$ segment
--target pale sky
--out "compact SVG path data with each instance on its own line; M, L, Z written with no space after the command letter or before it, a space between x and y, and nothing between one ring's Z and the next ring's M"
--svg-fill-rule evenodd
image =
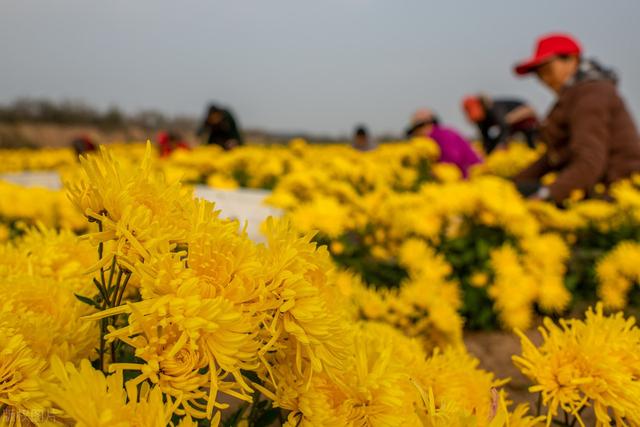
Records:
M374 133L401 132L413 110L426 105L437 111L444 122L469 131L459 107L462 96L481 90L493 96L510 95L527 99L543 114L553 97L533 79L517 79L510 70L514 62L531 54L535 37L549 31L569 31L581 40L587 54L615 68L621 76L621 90L636 118L640 112L640 57L638 53L640 0L562 0L512 1L326 0L318 1L296 0L171 0L0 0L0 103L7 103L20 96L83 100L102 109L115 104L130 112L149 107L169 113L199 115L209 100L232 107L242 126L287 132L304 131L333 135L350 134L356 123L366 123Z

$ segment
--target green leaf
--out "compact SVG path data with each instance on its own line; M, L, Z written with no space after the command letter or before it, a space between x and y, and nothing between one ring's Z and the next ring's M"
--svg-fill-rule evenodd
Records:
M113 286L107 290L107 294L110 298L113 293L117 288L116 286Z
M234 412L227 418L223 420L222 419L221 425L225 427L233 427L237 426L245 410L247 409L248 405L242 405L239 409Z
M96 308L100 310L102 309L98 303L92 299L88 297L87 297L77 294L74 293L75 297L82 302L86 304Z
M252 424L258 426L269 426L273 424L278 418L280 410L279 408L273 408L262 413L260 417Z

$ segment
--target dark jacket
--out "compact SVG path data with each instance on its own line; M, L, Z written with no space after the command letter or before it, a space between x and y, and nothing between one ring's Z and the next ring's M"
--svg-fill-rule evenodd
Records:
M509 113L526 104L521 101L513 99L497 99L491 101L490 105L485 105L485 119L477 124L482 138L483 146L485 153L490 154L499 144L507 142L512 133L510 125L507 123L506 118Z
M547 152L537 161L515 177L516 182L524 182L536 180L548 172L555 171L559 174L550 188L551 198L558 202L567 198L573 190L578 189L589 193L595 185L600 182L607 185L640 170L640 139L635 125L623 101L617 92L615 76L593 63L587 63L562 91L542 126L541 135L547 146Z
M197 135L205 135L207 145L218 145L228 150L228 141L234 141L238 145L243 145L243 140L233 115L227 109L218 109L218 110L222 117L219 123L213 124L209 123L206 116L203 123L197 132Z

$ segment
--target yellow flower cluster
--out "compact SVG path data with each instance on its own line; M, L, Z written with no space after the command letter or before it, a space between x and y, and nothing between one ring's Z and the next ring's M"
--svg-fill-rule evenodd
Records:
M575 232L589 228L592 228L604 233L616 230L626 226L635 227L640 221L640 175L635 175L628 179L614 183L608 190L609 198L584 199L571 200L562 210L552 204L536 201L529 202L529 207L532 213L545 229L566 232Z
M466 353L460 343L460 319L452 307L458 297L454 286L446 282L447 266L422 240L409 241L402 255L412 274L397 296L398 304L413 304L412 310L427 311L431 326L422 326L413 333L455 336L458 343L443 350L425 350L421 342L384 323L360 321L326 250L311 242L311 235L300 236L286 221L269 220L265 226L266 244L252 243L236 222L220 218L212 203L192 198L190 190L159 175L149 155L136 167L103 149L100 154L83 160L79 178L69 186L70 197L90 222L89 232L79 238L69 231L29 230L24 236L1 246L0 285L5 296L0 317L0 401L12 416L8 424L103 426L195 426L198 420L207 419L215 426L232 413L230 404L240 408L237 420L259 424L269 411L282 411L284 425L475 426L536 425L523 405L510 412L506 393L496 390L505 382L478 368L478 361ZM417 250L434 259L430 264L420 265ZM442 347L447 338L429 345ZM104 337L111 350L99 344ZM421 293L434 293L430 300Z
M530 210L544 227L549 230L555 230L563 232L573 232L590 227L606 232L622 225L626 219L627 214L620 204L615 204L602 200L592 199L594 200L583 200L570 204L567 208L561 209L552 204L539 201L533 201L529 203Z
M640 284L640 244L636 242L625 241L620 243L610 252L605 255L598 263L596 267L596 271L599 281L598 295L606 308L613 309L623 309L627 304L627 296L634 284Z
M383 147L378 154L368 153L342 164L331 157L343 150L347 159L361 155L341 147L326 148L333 153L322 160L322 149L296 141L285 151L292 161L259 178L261 187L277 181L273 197L289 211L285 219L265 222L265 243L253 243L237 222L221 218L212 203L194 198L190 189L177 182L192 153L177 154L165 162L148 153L122 157L106 149L81 161L80 168L66 174L69 197L85 219L85 235L39 227L27 229L23 235L0 246L0 289L5 297L0 307L0 402L5 416L0 423L93 426L194 426L203 421L216 425L231 417L240 425L258 425L279 420L286 426L536 426L545 420L528 415L526 404L512 408L501 381L478 367L479 362L465 351L462 336L463 291L485 291L506 327L529 327L534 308L558 313L568 306L571 296L562 283L571 251L560 229L550 233L508 182L488 175L461 182L445 167L433 173L440 182L423 182L422 171L434 154L429 141L415 141L413 146ZM580 410L592 407L600 424L638 425L640 331L620 314L605 317L600 306L583 320L545 321L542 346L536 347L522 333L523 353L513 361L533 382L532 393L541 393L548 424L563 411L584 425ZM601 294L624 296L637 274L630 266L639 248L625 242L600 262ZM370 288L356 272L337 268L328 251L338 260L364 248L366 260L397 266L406 272L395 289ZM259 175L239 173L249 166L238 153L232 176L206 169L210 160L204 161L192 180L217 175L238 183ZM629 181L614 188L625 197L616 206L634 215L636 183ZM315 227L330 241L329 250L313 242ZM304 173L298 167L314 157L321 166ZM589 210L588 202L577 202L575 209ZM391 171L377 171L387 158ZM582 215L599 221L595 210Z
M492 251L490 261L495 277L494 282L489 286L488 293L493 298L496 309L503 324L509 328L527 329L532 324L534 303L546 312L555 312L559 313L566 309L571 299L571 295L564 285L563 279L566 268L565 264L569 256L569 248L557 234L544 234L524 239L522 243L523 253L519 253L509 244L503 246Z
M16 424L42 421L49 410L50 400L40 387L40 381L48 377L47 368L50 357L56 357L64 361L74 361L93 357L99 333L97 325L84 321L80 317L91 314L95 310L77 300L73 294L90 292L92 285L84 275L85 270L95 262L94 249L69 231L58 232L45 230L29 229L25 235L12 243L0 246L0 291L3 295L0 311L0 400L4 408L3 412Z
M640 400L640 330L635 324L635 318L625 319L622 313L609 316L604 315L600 303L595 310L587 311L585 320L561 320L558 326L547 318L540 330L544 342L537 348L521 331L522 355L513 357L514 362L524 374L534 382L529 391L541 394L542 402L547 408L547 426L551 425L554 418L562 411L576 419L581 426L585 425L581 416L583 409L592 406L598 426L621 425L640 426L639 404Z
M38 187L27 188L16 184L0 181L0 220L6 228L0 234L0 241L6 240L9 236L9 228L22 228L40 223L46 226L80 231L86 228L86 222L68 199L64 192Z
M0 167L0 173L11 173L29 171L54 171L65 172L78 166L78 159L74 150L68 146L63 148L15 149L0 149L0 158L4 159ZM144 156L145 150L145 144L140 142L134 143L117 142L109 145L111 151L127 157L133 157L140 159Z
M50 148L36 149L0 149L0 156L3 160L0 166L0 173L21 172L31 170L39 171L48 170L55 170L69 167L77 161L73 150L66 148L59 149Z
M179 183L166 182L150 165L149 155L139 169L130 167L103 151L101 155L83 160L83 179L74 182L70 190L72 198L90 220L98 224L98 231L88 234L89 241L104 249L96 270L112 265L107 274L133 276L142 299L108 309L91 318L128 314L128 324L120 328L112 327L106 338L127 343L144 363L111 363L110 369L138 371L132 385L147 381L158 386L163 393L171 398L176 414L211 419L216 424L227 404L219 401L219 393L248 401L252 400L252 384L241 371L258 371L266 382L274 382L271 372L281 363L294 366L296 375L307 381L316 373L340 368L347 353L348 329L341 313L329 309L331 289L327 288L326 272L331 269L327 253L316 249L309 237L297 238L285 222L267 225L267 245L255 245L238 227L238 223L219 219L212 203L194 199Z
M417 139L406 143L382 144L377 150L361 153L343 145L311 145L302 140L294 140L287 146L247 146L225 153L218 147L198 147L192 150L178 150L167 158L158 159L156 154L148 153L154 173L162 173L171 182L202 183L225 188L248 187L273 188L268 203L284 209L293 228L303 234L319 231L316 241L327 244L338 263L349 268L352 263L342 261L360 257L363 264L401 267L411 276L402 285L419 282L419 275L400 262L402 248L408 239L421 239L432 249L431 253L443 255L453 272L443 278L464 295L472 288L491 304L506 327L524 327L532 323L534 306L548 312L560 312L568 307L571 297L562 282L567 273L568 247L594 254L610 250L613 244L592 248L594 234L602 242L638 239L634 231L640 222L640 177L615 184L608 190L616 203L600 200L577 200L560 209L549 203L523 200L510 182L497 176L510 176L540 153L517 143L491 154L467 182L460 180L460 173L450 164L432 164L438 154L437 144L427 139ZM41 222L47 226L80 231L88 227L64 193L36 188L27 189L0 181L0 241L19 234L26 224ZM59 170L66 182L75 183L84 179L76 161L67 150L47 150L50 159L36 151L9 150L12 160L6 170L41 168ZM110 150L120 157L129 159L126 169L133 170L145 154L143 144L114 144ZM373 306L373 300L383 303L388 311L397 301L396 291L358 292L365 300L361 305ZM129 216L123 223L147 221L139 207L126 212L112 214ZM151 224L147 235L169 235L162 225ZM509 282L522 277L522 292L517 294ZM555 257L543 256L545 243L550 243ZM461 297L448 302L451 310L459 310ZM106 218L104 233L122 233L114 229ZM119 250L137 251L118 239ZM404 279L382 277L394 286ZM582 261L592 270L596 259ZM98 221L99 212L92 207L93 221ZM564 242L548 236L549 232L559 235ZM139 261L147 255L141 253L133 257ZM600 289L614 289L603 285ZM103 267L108 270L108 259ZM163 210L166 206L151 208Z
M472 175L488 174L507 178L512 177L539 158L545 151L544 145L540 145L533 149L522 143L510 143L506 148L494 150L489 156L485 156L485 162L475 166L472 170Z
M536 302L546 312L560 312L568 306L570 295L563 283L569 252L568 246L559 236L542 233L537 221L529 211L527 205L510 183L495 177L486 176L467 181L423 184L417 192L397 193L385 189L360 196L352 196L343 201L338 197L317 196L312 202L289 208L288 214L296 228L304 232L316 230L333 241L348 233L353 233L361 240L358 244L369 248L374 262L397 262L409 272L411 277L398 291L371 291L362 293L364 306L377 307L372 311L378 313L390 311L397 315L403 313L412 318L410 306L398 301L409 300L416 290L418 295L433 294L440 298L442 292L456 297L443 298L453 313L460 308L459 284L448 279L453 270L436 250L445 242L465 237L476 227L500 230L516 239L517 244L495 250L488 265L479 267L489 269L491 273L475 286L487 289L504 324L508 327L528 327L533 319L533 306ZM349 249L350 239L346 239L346 243L331 247L334 253L341 255ZM459 322L449 320L453 317L442 314L443 324L455 325ZM438 271L424 281L419 271ZM437 291L427 289L419 283L430 283ZM277 186L274 197L285 190ZM429 262L443 267L431 268ZM545 256L551 249L553 257ZM517 287L513 286L514 281L522 284ZM393 325L397 322L387 315ZM457 289L453 293L445 289Z
M170 425L173 409L170 403L163 401L163 396L158 387L150 388L147 383L139 390L135 387L123 388L123 377L121 371L106 377L103 373L92 368L88 360L82 360L77 367L68 361L65 365L59 359L53 358L51 367L52 381L43 384L42 389L61 412L58 418L60 425L74 425L80 427L103 426L134 426L163 427ZM194 427L198 425L189 417L185 417L177 426L182 427Z
M359 280L350 275L352 282L346 296L352 298L359 314L365 319L389 323L409 336L420 340L423 348L430 352L436 348L458 347L462 346L462 332L463 320L457 311L461 305L459 284L447 279L451 272L451 267L447 262L422 240L411 239L406 241L401 250L400 261L409 271L409 277L400 284L399 288L375 290L366 286Z
M313 377L308 385L302 382L282 384L272 397L276 401L281 398L287 403L284 407L291 410L285 426L327 426L331 425L384 426L533 426L538 425L539 419L529 416L526 405L520 405L512 412L508 411L504 393L498 394L496 388L507 382L495 380L492 374L477 368L478 361L462 350L451 349L427 355L417 341L408 339L389 325L371 322L357 324L354 340L354 357L350 359L345 369L336 373L335 379L323 373ZM280 365L285 371L283 377L288 378L292 366Z

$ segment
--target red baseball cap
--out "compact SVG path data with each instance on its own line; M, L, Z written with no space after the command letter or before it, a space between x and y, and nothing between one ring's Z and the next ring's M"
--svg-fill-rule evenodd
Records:
M560 55L580 55L581 51L581 47L577 40L568 34L554 33L540 37L537 41L535 52L532 58L522 61L514 67L515 74L524 75L533 71L539 66L554 57Z

